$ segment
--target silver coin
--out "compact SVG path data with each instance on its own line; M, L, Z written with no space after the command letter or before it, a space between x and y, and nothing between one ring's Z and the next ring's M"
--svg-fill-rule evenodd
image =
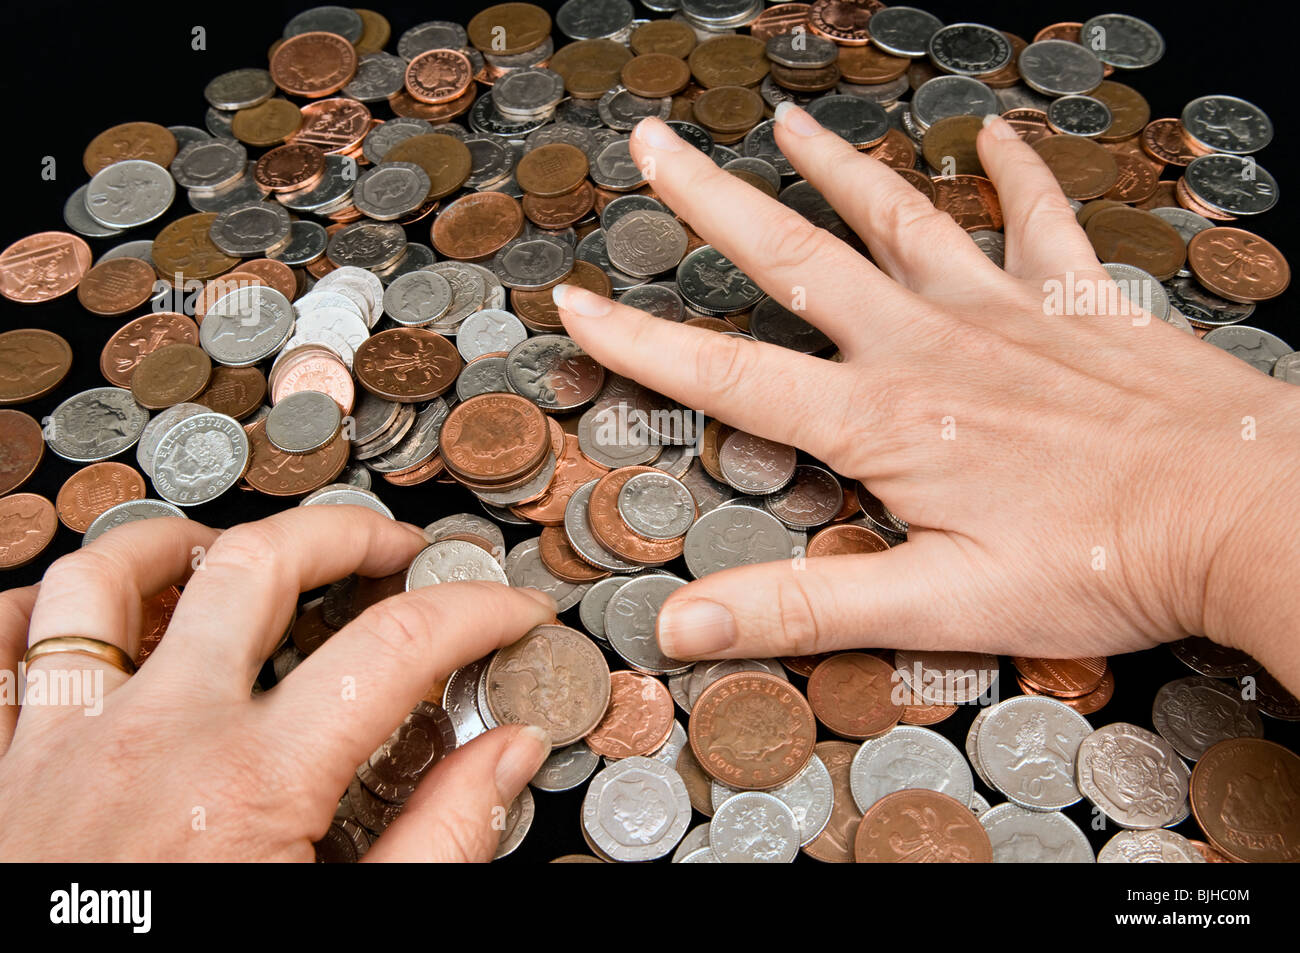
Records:
M178 153L168 169L176 184L184 188L220 191L233 185L246 174L248 160L245 146L236 140L220 138L209 138L186 145Z
M1060 701L1042 696L1018 696L993 706L979 731L978 751L981 767L996 787L1015 804L1033 811L1056 811L1078 802L1081 796L1075 782L1075 766L1080 742L1092 733L1092 726L1084 717Z
M513 70L542 65L551 58L554 52L554 43L548 35L541 43L531 49L515 54L496 54L488 52L481 53L484 64L492 66L500 70ZM476 75L480 70L475 69Z
M686 730L682 725L680 721L675 719L668 739L646 757L664 764L671 768L675 768L680 753L689 743L689 738Z
M672 97L654 98L647 98L635 95L622 86L615 86L603 95L598 102L599 115L608 127L620 132L629 132L642 120L651 116L665 121L670 116L672 108Z
M790 806L772 793L751 791L735 794L716 809L709 828L710 848L719 863L790 863L798 856L801 836L796 816Z
M858 809L864 813L884 795L907 789L927 789L946 794L967 805L973 790L973 779L969 765L954 745L937 732L923 727L899 725L877 738L864 742L854 757L850 770L851 792Z
M136 445L136 457L141 470L152 479L154 457L158 445L166 431L172 426L185 418L196 414L210 412L206 406L190 402L184 402L167 408L150 419L145 426Z
M620 490L617 502L618 510L624 521L634 532L649 539L670 540L683 536L693 523L696 511L693 498L686 486L666 473L639 473L627 481Z
M863 149L876 144L883 140L890 127L888 115L881 106L863 98L843 95L825 95L809 104L806 110L826 128L858 149Z
M512 348L507 356L507 383L513 392L528 399L546 411L570 411L588 402L590 389L584 380L574 380L595 374L597 386L603 378L605 370L585 353L578 344L566 335L544 334L529 338Z
M1278 185L1272 175L1248 157L1223 154L1210 154L1193 159L1184 172L1185 185L1194 197L1216 211L1238 216L1256 215L1270 209L1278 202Z
M914 92L911 103L911 114L923 132L940 119L958 115L980 116L999 111L997 98L993 90L978 80L967 76L939 76L925 82Z
M509 71L499 78L492 87L492 97L495 108L506 119L521 122L531 121L539 117L549 117L565 94L563 77L554 71L543 67L531 67Z
M1122 827L1135 829L1160 828L1178 816L1188 798L1188 775L1175 750L1160 736L1137 726L1125 723L1113 723L1092 733L1080 745L1077 764L1077 781L1080 791L1111 820Z
M530 781L532 787L545 792L557 792L568 791L587 781L600 765L600 759L584 742L580 741L573 744L553 750Z
M477 702L477 687L480 677L485 672L490 658L484 658L471 663L453 672L449 678L443 692L442 706L451 721L455 734L457 747L461 747L488 730L479 713Z
M801 180L791 184L780 192L778 197L782 204L795 211L814 225L824 229L839 238L851 244L856 240L854 233L848 225L813 186L805 181ZM774 307L776 303L770 306L761 301L757 308Z
M559 143L571 145L590 155L595 141L588 127L571 122L558 120L543 126L535 130L526 137L524 147L525 154L543 145Z
M286 243L288 239L291 220L287 210L281 205L272 202L256 201L241 204L220 213L211 225L209 236L213 244L226 254L238 257L250 257L259 256Z
M106 510L93 520L84 534L81 546L88 546L109 530L128 523L157 518L188 518L184 512L173 504L160 500L140 499L119 503Z
M406 576L406 590L410 591L417 588L449 582L466 581L488 581L509 584L505 571L493 556L475 543L463 540L445 539L429 545L413 559Z
M467 363L456 380L455 391L458 398L463 401L478 395L488 393L511 393L506 380L507 360L501 356L490 356L476 359Z
M124 242L102 253L97 260L99 262L122 257L137 258L153 266L152 251L153 241L147 239Z
M175 125L167 127L177 141L177 148L178 152L194 142L204 141L212 138L212 134L206 130L187 125Z
M991 697L999 675L998 657L986 653L897 650L895 654L895 666L900 678L914 696L910 704L970 704L984 697Z
M776 492L788 484L795 473L796 453L794 448L741 431L734 431L722 444L719 451L719 467L725 480L734 488L743 493L754 495L765 495Z
M390 473L408 469L428 459L436 452L442 426L450 410L444 398L434 398L418 411L414 422L402 438L389 450L366 459L366 465L375 472Z
M600 214L600 226L607 231L618 221L632 212L637 211L666 212L663 204L653 197L639 194L629 194L614 199L607 203Z
M509 507L540 498L551 485L558 463L558 451L554 446L544 462L543 466L534 477L519 487L506 490L493 490L475 489L473 494L484 502L500 507ZM584 591L587 584L582 585Z
M700 859L688 861L685 858L698 852L705 851L712 852L709 843L709 822L706 821L689 830L678 845L672 856L672 863L692 862L690 863L716 862L716 859L707 861Z
M497 848L493 859L498 860L514 852L522 842L530 829L535 816L535 803L530 789L526 786L515 799L507 811Z
M398 277L383 292L384 310L393 321L403 326L418 327L427 325L444 317L452 307L453 293L451 285L443 275L432 271L417 270Z
M775 190L779 191L781 186L781 176L771 164L764 159L742 156L725 162L721 167L726 171L743 171L756 175L768 183Z
M740 504L736 506L720 506L702 514L687 533L684 542L684 557L688 569L697 580L710 573L738 566L793 558L794 552L790 536L784 525L767 511Z
M1070 819L1058 812L1038 812L1026 810L1013 804L1000 804L980 814L979 819L989 836L993 849L994 863L1093 863L1095 859L1086 834Z
M995 91L999 106L999 112L1005 113L1014 109L1030 108L1045 112L1052 99L1023 85L1018 84L1012 87L1000 88Z
M436 261L436 257L431 247L426 244L417 242L409 242L402 254L394 264L385 269L377 269L372 273L379 279L384 287L388 287L398 278L406 274L425 269Z
M572 584L559 579L549 572L540 559L539 542L536 537L519 543L508 552L505 559L505 570L510 585L535 588L552 596L557 604L557 611L562 612L578 604L587 590L586 584Z
M294 336L310 341L321 339L328 335L336 335L344 341L353 353L369 336L369 329L364 319L356 314L355 310L351 308L319 306L303 312L297 318Z
M1244 737L1263 737L1263 727L1258 710L1254 704L1243 700L1235 686L1203 676L1191 676L1166 683L1157 691L1153 704L1152 722L1158 733L1167 740L1182 757L1192 761L1198 760L1210 746L1222 740Z
M565 278L573 269L575 250L563 242L547 238L520 237L512 240L496 253L491 268L505 287L523 290L541 290L552 286Z
M805 767L794 779L766 792L784 802L794 814L800 846L807 845L823 831L831 816L834 799L833 783L829 771L819 757L814 754ZM729 799L739 793L715 780L711 784L711 797L716 814Z
M1126 14L1104 14L1085 21L1080 31L1081 43L1091 50L1102 63L1121 69L1133 69L1151 66L1163 56L1165 48L1163 37L1155 28L1145 21Z
M795 169L776 143L774 130L775 126L774 120L763 120L746 134L742 141L741 150L743 156L762 159L770 164L783 176L795 175Z
M820 69L834 64L837 58L839 48L833 41L804 31L779 34L768 39L766 43L766 55L769 60L785 67Z
M315 7L302 11L290 19L284 28L283 37L288 38L309 32L329 32L343 37L351 43L356 43L360 38L364 30L364 21L354 9L340 6L325 5Z
M608 255L612 264L625 273L638 277L648 278L676 268L686 254L688 240L685 230L674 216L664 211L632 210L610 225L606 225L605 237Z
M878 10L872 16L867 26L873 44L885 52L893 55L917 58L926 56L933 34L943 27L942 21L926 11L907 6L894 6Z
M450 49L457 50L468 46L468 38L465 28L460 24L450 21L428 21L416 25L405 31L398 40L396 48L399 56L409 61L424 52L435 49Z
M788 682L788 677L781 663L773 659L722 659L696 662L691 669L686 689L687 709L691 710L706 689L716 681L728 675L743 672L762 672Z
M575 551L585 561L599 568L612 572L630 572L643 568L638 564L628 562L608 551L595 537L591 530L588 507L591 495L597 480L592 480L574 491L566 505L564 526L566 538Z
M200 330L200 343L214 361L229 366L250 366L275 353L288 339L293 329L294 315L292 305L282 294L267 286L255 285L239 288L221 297L208 308Z
M396 117L379 124L367 134L362 144L362 150L364 157L374 164L382 162L388 151L398 143L414 136L429 134L434 132L434 126L426 120L409 117ZM446 129L445 124L438 127L439 131Z
M320 290L316 289L294 300L292 306L295 313L296 321L300 322L313 311L322 310L327 312L342 311L366 327L368 323L367 319L368 303L364 297L342 285L336 284L333 289Z
M416 273L426 272L442 277L449 285L451 292L450 305L441 317L434 319L431 326L436 330L454 333L468 316L483 307L486 286L483 278L465 263L457 262L437 262ZM417 295L422 293L418 282L412 282ZM418 301L410 310L414 311L418 306Z
M120 234L122 229L104 225L91 216L86 205L86 198L89 187L88 183L77 188L66 201L63 210L63 220L70 229L80 235L92 238L111 237Z
M382 101L403 90L407 62L402 57L384 52L372 52L358 57L356 73L342 91L345 96L365 103Z
M839 512L843 503L843 490L839 481L832 472L821 467L799 464L795 469L793 478L784 489L763 498L764 507L788 527L794 529L807 529L830 522Z
M633 6L626 0L567 0L556 13L555 24L563 34L573 40L609 38L631 26L634 19Z
M899 97L910 90L908 78L905 74L896 79L882 84L855 84L841 81L836 88L836 92L842 95L851 95L866 99L885 107L898 101Z
M601 641L605 641L605 611L609 601L617 590L632 577L613 575L594 582L583 597L579 606L579 618L588 634Z
M675 770L651 759L633 756L621 760L603 769L593 778L583 799L582 820L584 830L595 846L616 861L646 861L668 856L686 832L691 820L690 799L684 783Z
M171 427L163 436L154 455L153 476L154 487L161 497L179 506L191 506L209 502L233 487L243 475L249 461L250 447L247 436L239 422L224 414L209 412L185 418Z
M1220 153L1247 154L1259 151L1271 142L1274 134L1272 121L1258 106L1237 97L1224 95L1210 95L1196 98L1186 105L1181 115L1184 130L1191 139L1207 149Z
M340 265L350 265L361 269L382 268L395 262L405 249L406 237L403 226L393 223L385 223L362 220L345 226L331 236L326 250L330 260Z
M756 283L725 256L711 245L703 245L693 250L684 257L677 269L676 278L682 298L690 307L706 315L723 316L739 313L753 308L763 297L763 293Z
M1202 340L1230 353L1266 374L1271 374L1277 359L1295 350L1277 336L1260 329L1243 325L1214 328Z
M1111 110L1106 104L1090 96L1082 95L1061 96L1052 102L1047 111L1048 122L1056 129L1063 133L1088 138L1099 136L1108 130L1112 122Z
M265 432L270 443L283 452L297 454L309 453L327 445L338 433L341 422L340 408L333 398L322 392L306 390L289 394L274 404L265 421Z
M63 459L78 463L91 463L109 459L133 446L141 436L149 418L149 412L138 405L129 391L114 387L100 387L83 391L65 400L53 410L45 427L45 441L50 450Z
M975 814L977 818L981 817L984 813L990 809L988 801L977 791L972 793L970 805L971 811Z
M1017 63L1023 81L1031 88L1045 95L1055 97L1091 93L1104 79L1104 66L1092 50L1078 43L1059 39L1048 39L1029 44L1022 50Z
M1271 373L1273 377L1283 380L1291 384L1300 384L1300 352L1291 352L1280 357L1276 362Z
M464 184L466 188L483 190L500 183L511 175L516 160L514 151L507 143L492 137L482 136L472 136L463 140L471 155L471 172Z
M644 283L644 279L627 275L615 268L609 260L604 229L597 228L580 240L576 248L575 255L576 260L585 261L598 267L609 277L612 289L617 294Z
M970 764L976 776L990 789L996 789L979 759L979 738L983 724L992 709L991 707L980 707L967 732L964 747Z
M1134 305L1163 320L1167 319L1171 303L1165 288L1149 273L1135 266L1121 263L1106 263L1102 266L1127 299Z
M389 519L395 519L392 511L372 492L366 491L350 485L336 484L313 492L305 497L299 502L299 506L326 505L348 505L361 506Z
M415 163L405 162L384 162L364 174L356 183L353 193L353 202L362 213L378 221L391 221L422 207L430 188L430 182L425 170Z
M485 309L504 309L506 303L507 293L505 287L493 271L481 264L470 262L461 262L462 267L468 271L480 277L484 284L484 292L481 307ZM550 237L558 239L570 244L561 232L550 233Z
M318 213L340 207L348 201L357 178L356 160L338 155L327 155L325 159L325 170L320 181L309 189L290 192L275 193L275 200L292 211Z
M679 323L685 319L685 306L673 283L649 283L630 288L619 297L619 302L629 307L644 311L662 319Z
M1209 228L1214 227L1214 223L1204 217L1180 207L1162 207L1151 210L1153 214L1170 224L1180 235L1186 243L1196 234ZM1185 263L1178 273L1179 277L1190 278L1192 273Z
M232 137L232 122L235 112L220 110L209 106L204 117L204 124L208 132L214 136L226 138Z
M217 190L191 189L187 191L187 201L197 212L220 212L248 203L262 200L264 194L258 186L252 173L255 163L250 161L246 166L243 175L225 187Z
M962 75L980 75L997 71L1010 64L1013 54L1011 43L1001 32L990 27L973 23L958 23L939 28L930 37L926 50L932 62L944 72Z
M628 137L620 137L599 147L595 155L590 161L590 177L597 186L618 191L630 191L645 183L646 179L643 171L631 155Z
M627 582L614 593L606 607L605 618L605 633L610 646L632 668L650 674L671 674L689 669L692 664L668 657L660 651L656 635L656 622L659 611L669 595L687 583L672 575L646 575L637 577Z
M527 338L527 330L515 315L508 311L497 309L484 309L468 316L458 329L456 340L457 348L463 358L469 362L493 352L507 352Z
M497 110L493 94L489 92L481 93L469 112L468 125L475 133L497 136L509 140L521 139L547 122L550 118L550 114L544 114L525 120L515 120L507 118Z
M1167 830L1128 830L1117 833L1099 851L1096 859L1098 863L1206 863L1205 858L1186 837Z
M138 159L126 159L105 167L92 178L85 194L85 205L90 217L102 225L118 229L134 227L148 223L159 217L170 207L175 195L176 182L166 168L150 161Z
M830 339L820 330L803 318L785 308L773 298L767 296L753 309L749 329L751 335L757 340L812 355L832 347Z
M440 519L424 527L425 537L432 543L458 534L468 534L480 537L490 543L499 562L505 559L505 542L501 529L492 521L470 513L457 513Z
M234 111L250 108L266 102L277 90L268 70L258 68L243 68L221 74L210 81L204 89L204 97L213 108L225 111Z

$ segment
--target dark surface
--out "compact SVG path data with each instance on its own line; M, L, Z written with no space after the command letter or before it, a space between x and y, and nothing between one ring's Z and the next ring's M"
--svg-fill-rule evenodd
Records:
M66 197L87 179L80 158L87 141L112 124L134 120L203 126L203 87L212 76L233 68L266 65L266 52L289 17L310 4L224 0L220 4L167 6L46 2L6 8L10 49L2 72L9 134L0 165L9 208L0 225L0 248L32 232L65 228L60 214ZM919 1L946 22L974 19L1030 38L1046 24L1118 10L1146 18L1165 34L1167 53L1154 68L1113 77L1136 87L1151 102L1153 117L1177 116L1188 100L1207 93L1228 92L1254 101L1270 114L1278 131L1275 143L1257 157L1281 182L1282 203L1267 215L1242 223L1277 244L1292 262L1300 263L1288 209L1295 176L1286 147L1294 116L1294 82L1281 80L1294 53L1284 28L1262 29L1259 16L1234 15L1230 8L1167 2L1132 2L1093 6L1056 2L987 4ZM127 319L93 317L72 296L34 307L0 301L0 330L31 326L55 330L69 341L76 354L72 373L52 395L19 408L40 419L71 394L103 384L97 363L104 341ZM1150 704L1161 683L1190 674L1165 648L1112 659L1118 685L1114 701L1090 719L1095 725L1127 720L1150 728ZM565 794L536 794L537 816L530 834L512 860L546 860L564 853L588 853L580 832L579 811L583 787ZM376 489L398 518L422 525L451 512L480 510L467 490L436 484L397 489L376 478ZM233 490L217 501L191 510L190 517L221 528L282 510L283 501ZM393 24L390 52L404 29L430 18L465 21L487 3L400 4L372 2ZM1249 322L1300 345L1294 314L1295 290L1259 308ZM0 586L35 582L50 560L79 546L80 536L62 527L50 549L33 565L0 575ZM21 489L53 499L61 485L78 467L47 453L38 471ZM164 224L190 211L181 191L172 211L158 222L111 239L88 239L95 256L125 240L153 237ZM961 748L975 710L969 707L936 728ZM1086 802L1067 811L1099 848L1117 829L1092 830ZM1266 737L1300 748L1300 728L1265 719ZM207 30L207 50L191 50L191 29L198 24ZM45 156L57 159L57 179L44 182L39 173ZM409 229L411 239L428 243L428 220ZM1003 694L1016 694L1013 669L1005 663ZM1192 820L1177 828L1189 837L1201 838ZM508 544L534 534L506 528ZM977 789L995 803L1003 798L976 783ZM388 118L386 104L371 104L375 115ZM120 459L134 465L134 449ZM559 3L543 2L553 13Z

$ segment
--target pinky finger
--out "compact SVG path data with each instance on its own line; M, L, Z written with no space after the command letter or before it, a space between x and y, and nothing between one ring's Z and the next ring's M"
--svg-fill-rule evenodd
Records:
M0 756L6 751L11 741L21 704L19 667L27 646L29 622L39 589L37 584L0 593Z
M547 733L533 726L496 728L457 750L435 766L405 806L402 813L364 857L367 862L487 862L493 860L508 807L528 783L551 751Z

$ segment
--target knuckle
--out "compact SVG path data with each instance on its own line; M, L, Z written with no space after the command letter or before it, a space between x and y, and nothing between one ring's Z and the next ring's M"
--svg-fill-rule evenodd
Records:
M779 220L768 223L760 229L762 237L759 243L759 259L770 262L774 268L798 270L818 258L825 251L827 232L800 217L791 222L783 215Z
M916 236L918 232L932 232L942 228L947 229L952 222L951 216L941 211L917 192L915 198L909 195L906 199L882 204L874 213L880 219L880 234Z
M738 338L712 333L701 344L696 355L696 379L703 382L719 395L731 394L746 381L754 366L756 356L753 343Z
M819 619L819 609L804 580L792 574L776 586L776 614L782 637L783 653L793 655L815 654L821 651L825 641Z
M1075 214L1064 194L1059 188L1038 188L1028 196L1018 217L1018 223L1022 228L1033 227L1041 228L1045 226L1066 227L1082 232Z
M272 520L263 520L255 522L236 525L220 534L208 550L206 561L207 568L230 568L240 570L261 570L272 571L284 548L285 534L277 528Z
M491 860L499 843L500 835L493 826L490 814L486 819L482 809L477 810L463 804L451 804L440 807L438 818L438 829L434 838L435 859L444 862L482 862Z
M437 616L426 606L417 605L416 601L399 595L384 600L364 610L354 624L369 634L377 643L380 651L396 658L414 662L428 653L431 633L435 630Z
M50 564L43 577L42 584L46 591L69 587L82 587L87 585L117 588L121 581L122 575L119 565L106 548L97 549L91 546L60 557Z

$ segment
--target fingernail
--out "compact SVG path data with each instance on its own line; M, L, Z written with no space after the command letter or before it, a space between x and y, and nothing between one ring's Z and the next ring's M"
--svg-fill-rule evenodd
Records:
M682 143L681 139L663 121L651 116L639 123L635 130L634 135L643 143L653 148L671 152L675 152L680 150Z
M555 614L557 608L555 600L547 593L531 587L524 586L520 587L516 587L516 591L521 593L531 598L542 606L551 614Z
M778 104L774 112L774 119L787 129L798 135L806 137L816 135L821 129L820 125L807 113L793 103L788 101Z
M707 656L733 646L738 638L734 618L724 606L708 600L695 599L668 603L661 609L657 622L658 640L662 651L668 656L680 659Z
M614 304L611 300L578 287L561 283L553 287L552 296L554 303L559 307L585 316L598 317L608 314Z
M990 129L992 137L1002 140L1006 140L1019 138L1018 134L1013 127L996 113L990 113L985 115L983 122L984 127Z
M551 751L550 737L542 728L532 725L527 725L518 730L499 758L495 773L495 783L502 796L513 798L535 774Z

